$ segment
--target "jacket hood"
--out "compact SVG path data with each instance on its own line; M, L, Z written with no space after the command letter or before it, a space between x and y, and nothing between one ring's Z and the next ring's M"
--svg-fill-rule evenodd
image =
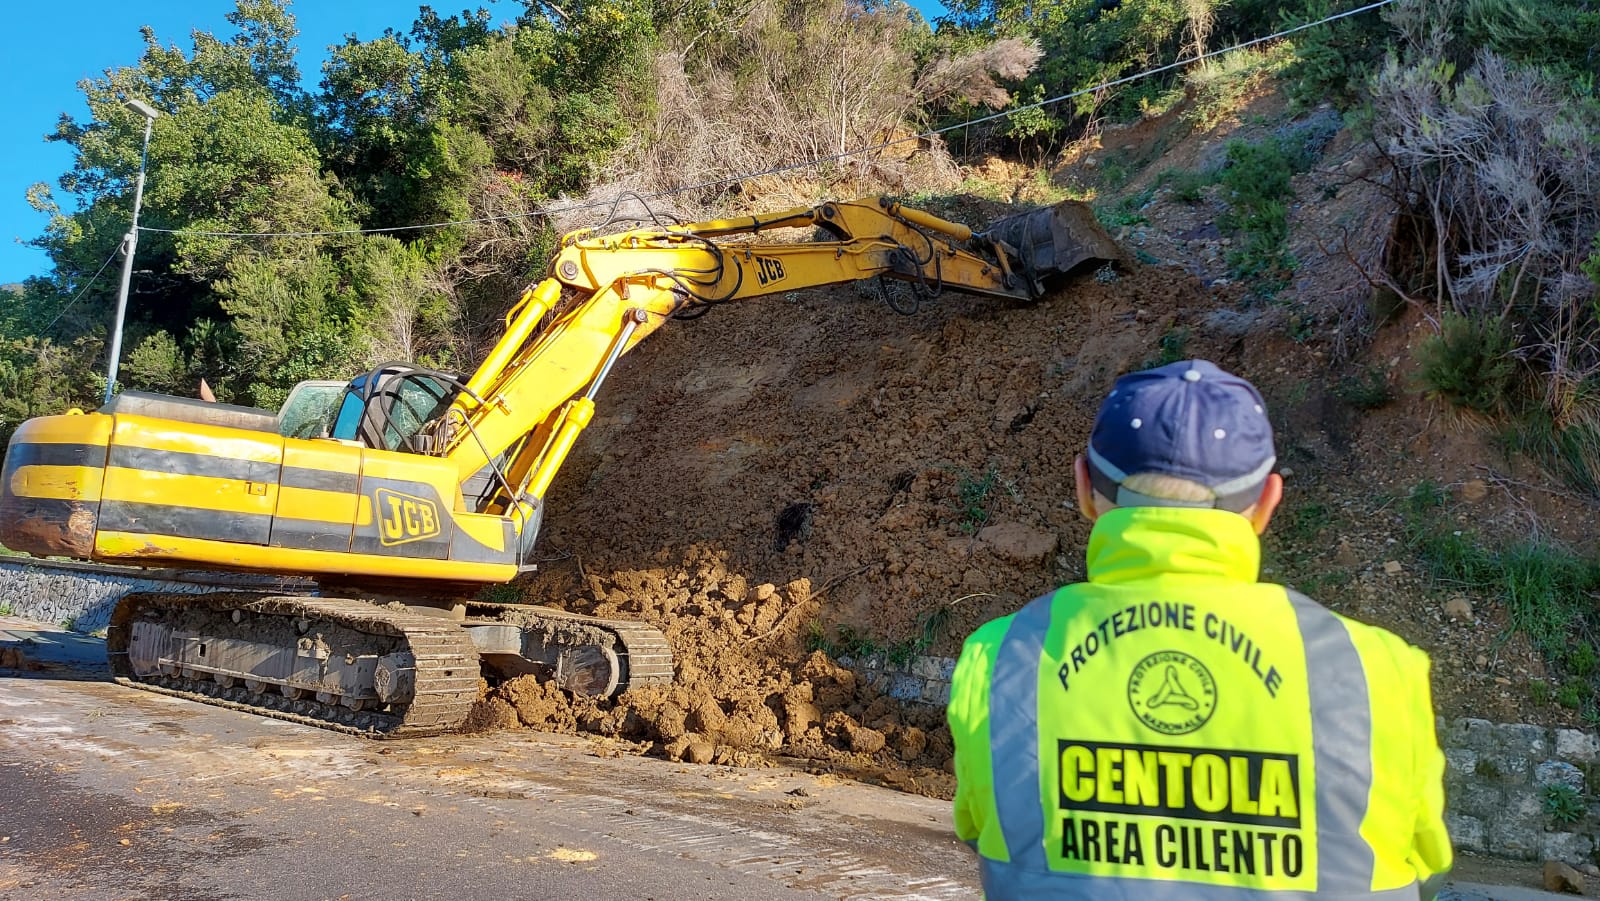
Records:
M1211 578L1254 583L1259 580L1260 542L1247 518L1225 510L1169 507L1124 507L1105 512L1095 523L1088 542L1087 561L1089 581L1099 583L1127 582L1166 575Z

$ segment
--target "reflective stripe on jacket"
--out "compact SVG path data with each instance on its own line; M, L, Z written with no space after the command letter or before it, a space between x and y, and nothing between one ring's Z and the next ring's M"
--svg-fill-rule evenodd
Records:
M1452 858L1442 819L1443 757L1436 743L1426 655L1385 631L1349 621L1280 586L1258 583L1259 542L1244 517L1218 510L1138 507L1114 509L1098 519L1089 544L1089 581L1061 589L979 629L967 642L954 675L949 717L956 748L958 834L979 849L988 898L1174 898L1226 901L1308 898L1409 899L1429 895Z

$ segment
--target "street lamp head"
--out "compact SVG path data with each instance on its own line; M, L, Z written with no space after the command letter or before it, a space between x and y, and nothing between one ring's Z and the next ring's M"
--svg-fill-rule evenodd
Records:
M160 115L159 111L148 105L136 99L129 99L124 102L124 107L143 116L152 121Z

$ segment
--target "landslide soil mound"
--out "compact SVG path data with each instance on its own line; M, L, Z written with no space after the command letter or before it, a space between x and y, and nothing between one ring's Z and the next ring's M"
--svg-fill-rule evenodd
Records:
M909 646L947 656L979 624L1082 574L1081 551L1086 532L1073 502L1071 467L1103 395L1118 374L1145 365L1164 334L1187 329L1186 353L1250 373L1238 355L1245 334L1234 305L1175 267L1136 267L1113 279L1083 277L1033 306L945 295L910 318L894 315L870 293L847 287L792 294L715 310L702 320L672 324L620 365L601 392L599 414L552 489L540 573L519 587L524 599L602 616L640 619L663 630L674 647L679 676L672 687L630 691L615 702L576 701L527 677L497 687L478 708L476 724L594 732L644 742L672 759L749 764L780 753L929 794L949 794L950 740L939 708L905 705L880 696L817 648Z

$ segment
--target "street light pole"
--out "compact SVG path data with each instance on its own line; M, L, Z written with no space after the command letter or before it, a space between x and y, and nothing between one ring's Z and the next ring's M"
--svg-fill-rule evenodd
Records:
M145 117L145 125L140 167L137 178L134 203L130 228L124 239L124 256L109 355L107 383L103 403L109 403L115 393L119 364L126 307L131 277L132 265L138 239L138 221L145 181L145 170L148 148L153 122L159 114L157 110L137 100L130 99L124 103L124 107Z

